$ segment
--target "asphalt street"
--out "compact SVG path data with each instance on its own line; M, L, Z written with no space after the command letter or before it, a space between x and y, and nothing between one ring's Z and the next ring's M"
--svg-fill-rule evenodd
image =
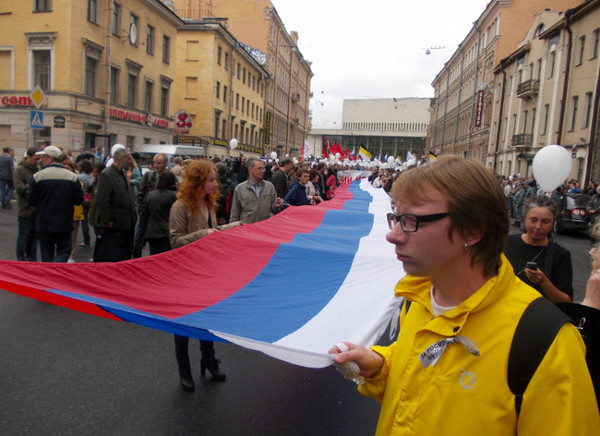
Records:
M215 343L216 355L222 360L221 369L227 376L225 383L211 382L209 376L204 381L200 376L200 354L197 340L190 342L190 354L196 390L193 394L180 390L172 335L137 325L100 318L44 303L0 290L0 434L7 435L357 435L374 434L380 404L357 393L355 384L346 380L331 367L318 370L302 368L229 344ZM16 210L0 210L0 259L15 260ZM76 258L80 262L90 262L91 248L81 248Z
M108 320L51 305L0 290L0 433L7 435L277 435L366 435L374 433L379 411L379 404L358 394L354 384L345 380L332 368L313 370L287 364L259 353L228 344L219 343L215 345L222 369L227 375L227 382L218 383L200 379L199 370L200 353L195 340L190 345L196 392L187 394L179 388L172 336L163 332L127 323ZM589 271L589 241L585 235L556 235L557 241L571 251L574 271L575 300L582 300ZM0 259L15 260L16 210L0 210ZM77 256L79 262L90 262L91 248L81 248Z

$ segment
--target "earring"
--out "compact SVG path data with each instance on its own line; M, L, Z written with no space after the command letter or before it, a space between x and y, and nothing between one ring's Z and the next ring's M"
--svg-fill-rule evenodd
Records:
M465 242L464 246L464 250L467 251L468 251L469 247L468 243Z

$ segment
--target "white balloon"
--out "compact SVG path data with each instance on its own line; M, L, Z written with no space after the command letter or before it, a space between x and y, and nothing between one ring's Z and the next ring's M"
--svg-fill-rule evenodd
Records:
M270 156L272 159L276 159L277 158L277 154L274 150L273 152L271 152Z
M339 159L340 157L340 153L336 153L335 155L336 159Z
M395 160L394 156L389 156L387 160L387 162L389 165L393 165L395 161Z
M232 138L229 143L231 149L236 149L238 146L238 140L236 138Z
M292 160L292 162L294 165L298 164L298 159L294 157Z
M557 145L547 145L537 152L533 160L532 167L534 178L542 189L547 192L551 192L563 183L570 175L572 168L572 162L571 155L564 147Z

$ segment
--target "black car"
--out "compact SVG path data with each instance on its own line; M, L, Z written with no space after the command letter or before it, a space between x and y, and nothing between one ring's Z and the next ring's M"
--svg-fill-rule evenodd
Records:
M560 212L555 222L554 229L557 233L561 233L569 231L589 230L590 224L590 216L587 212L586 207L590 200L591 196L583 194L564 193L559 198L555 198L558 202L560 206Z

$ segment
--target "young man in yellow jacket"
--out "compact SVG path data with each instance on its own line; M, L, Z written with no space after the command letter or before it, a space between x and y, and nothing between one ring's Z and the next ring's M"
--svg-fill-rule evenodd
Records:
M396 294L412 302L408 311L403 314L398 340L389 347L375 346L369 349L350 343L330 349L337 364L356 363L364 381L359 387L360 392L383 403L376 432L380 435L600 435L600 417L585 360L585 345L573 324L562 325L524 393L520 414L515 409L515 397L509 389L507 378L508 357L515 329L527 305L541 295L517 278L502 251L510 227L505 198L494 174L479 163L452 156L404 173L392 186L396 213L388 215L391 230L387 237L408 275L396 285Z

